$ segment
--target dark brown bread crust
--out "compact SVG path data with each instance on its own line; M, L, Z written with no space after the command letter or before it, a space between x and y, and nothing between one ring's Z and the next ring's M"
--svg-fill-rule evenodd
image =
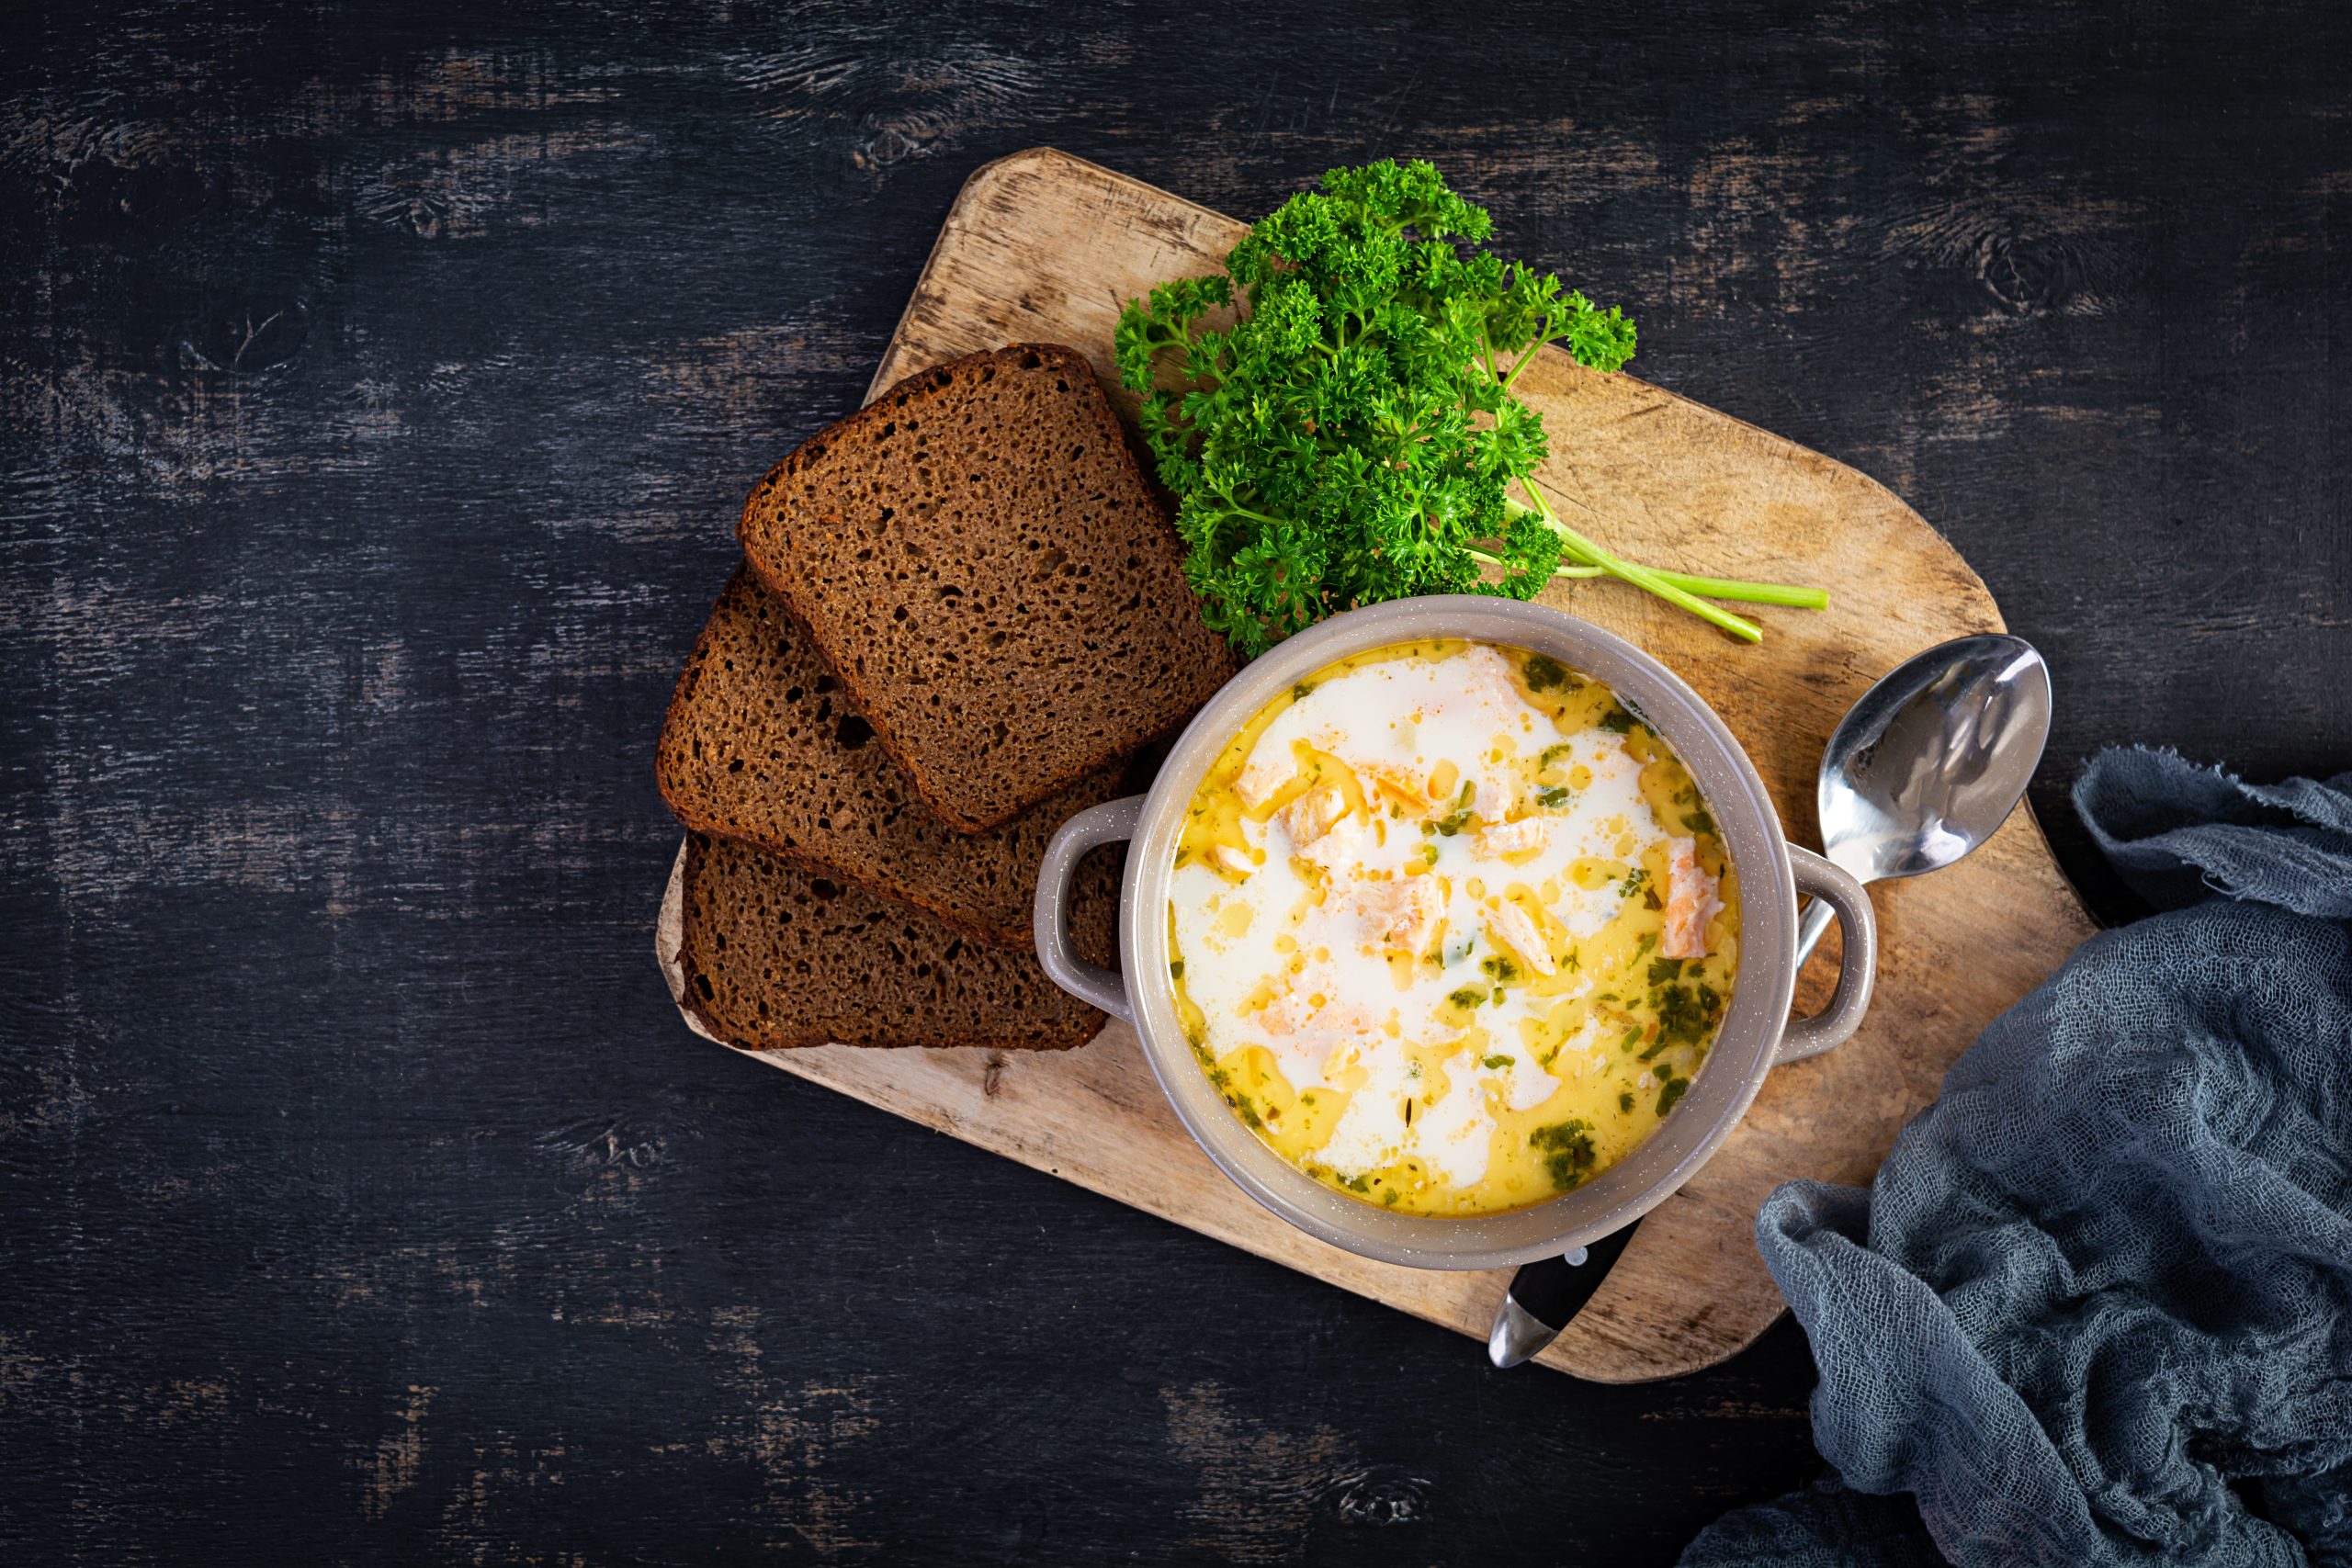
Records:
M786 858L749 844L690 833L682 876L683 933L679 956L687 1009L716 1037L750 1051L792 1049L833 1043L867 1047L972 1047L1013 1050L1068 1049L1091 1039L1105 1017L1053 987L1032 955L978 944L919 911L810 874Z
M1046 839L1069 818L1119 793L1123 780L1115 768L1090 776L989 834L964 835L935 820L883 748L870 743L868 725L782 601L740 564L698 638L669 705L657 755L656 783L673 814L690 829L753 842L883 897L917 906L980 940L1008 947L1029 947L1036 873ZM1099 901L1113 897L1107 858L1098 857L1086 866L1087 893Z
M748 499L738 533L753 570L784 600L849 688L875 733L934 812L962 832L984 831L1179 728L1236 669L1229 649L1204 625L1182 573L1180 545L1085 357L1060 344L1018 344L954 361L899 382L862 411L818 434L765 476ZM1037 416L999 428L982 398L1024 401Z

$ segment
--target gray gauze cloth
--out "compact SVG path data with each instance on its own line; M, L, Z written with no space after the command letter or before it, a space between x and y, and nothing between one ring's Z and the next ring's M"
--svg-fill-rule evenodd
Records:
M1968 1564L2352 1563L2352 775L2258 787L2163 752L2104 752L2076 786L2075 806L2121 875L2166 912L2088 940L2054 976L1997 1020L1950 1071L1938 1101L1907 1125L1869 1191L1797 1181L1772 1193L1757 1222L1764 1259L1808 1335L1821 1379L1811 1407L1816 1444L1837 1472L1806 1492L1726 1517L1690 1547L1683 1565Z

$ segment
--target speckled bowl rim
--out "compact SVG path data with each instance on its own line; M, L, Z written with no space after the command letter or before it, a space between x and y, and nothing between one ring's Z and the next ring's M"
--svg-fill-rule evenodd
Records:
M1467 594L1398 601L1344 613L1283 642L1246 667L1199 712L1176 742L1143 804L1124 873L1119 949L1124 983L1145 1056L1177 1115L1214 1164L1261 1204L1311 1235L1362 1256L1421 1269L1470 1269L1514 1266L1589 1244L1636 1220L1687 1183L1735 1129L1770 1071L1785 1029L1796 977L1797 900L1787 841L1761 777L1715 712L1664 664L1620 637L1559 610ZM1541 1203L1505 1213L1468 1217L1418 1217L1366 1204L1317 1181L1261 1142L1236 1116L1200 1068L1184 1036L1168 975L1170 942L1166 914L1174 851L1188 805L1207 768L1250 716L1295 681L1348 656L1386 645L1441 637L1486 641L1543 653L1609 685L1664 737L1703 792L1738 875L1742 958L1733 997L1710 1055L1675 1111L1646 1142L1590 1182Z

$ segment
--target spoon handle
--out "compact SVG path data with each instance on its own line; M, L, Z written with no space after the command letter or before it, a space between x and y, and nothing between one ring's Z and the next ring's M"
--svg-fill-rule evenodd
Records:
M1809 902L1804 913L1799 931L1795 960L1796 967L1802 968L1835 918L1834 912L1826 901L1816 897Z

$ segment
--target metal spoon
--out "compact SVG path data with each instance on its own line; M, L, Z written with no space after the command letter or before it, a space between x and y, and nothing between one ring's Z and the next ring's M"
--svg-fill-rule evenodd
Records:
M1987 840L2016 807L2044 750L2052 717L2052 688L2046 662L2031 645L2013 636L1987 634L1954 639L1913 657L1873 684L1841 720L1826 748L1817 786L1817 809L1826 856L1862 882L1905 877L1949 866ZM1634 1230L1632 1224L1577 1252L1521 1267L1499 1306L1488 1339L1489 1359L1500 1369L1528 1360L1559 1335L1598 1288ZM1802 965L1834 918L1826 903L1808 908L1800 927L1795 962ZM1781 1056L1782 1063L1813 1054L1798 1050Z

